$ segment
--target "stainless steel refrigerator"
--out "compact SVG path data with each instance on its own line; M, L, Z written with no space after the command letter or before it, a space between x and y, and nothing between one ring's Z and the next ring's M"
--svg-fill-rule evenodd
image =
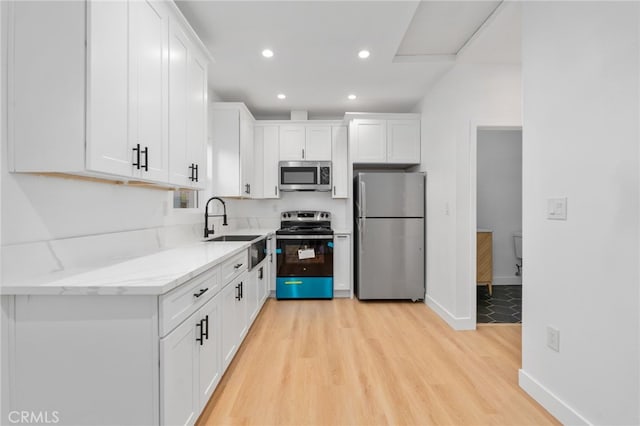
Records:
M414 301L425 299L425 173L387 172L359 172L354 179L355 261L355 293L360 300L393 299L410 299Z

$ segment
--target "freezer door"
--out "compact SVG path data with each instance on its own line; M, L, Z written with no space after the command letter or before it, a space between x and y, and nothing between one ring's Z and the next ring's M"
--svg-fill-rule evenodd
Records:
M425 295L424 264L425 260L424 249L424 219L361 219L356 221L358 236L357 281L356 290L358 299L406 299L417 300L424 299Z
M356 179L356 217L424 217L425 173L359 173Z

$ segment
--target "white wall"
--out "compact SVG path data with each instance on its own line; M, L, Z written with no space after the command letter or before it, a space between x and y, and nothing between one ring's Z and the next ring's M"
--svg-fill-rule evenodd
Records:
M472 143L475 139L476 125L503 125L516 126L521 124L520 65L488 65L458 64L450 71L428 92L418 108L422 113L422 170L427 172L427 242L426 265L427 304L436 310L453 327L459 329L475 329L475 277L470 276L469 266L471 262L470 246L475 236L475 201L472 214L471 206L470 159Z
M640 218L639 79L639 4L635 2L528 2L523 5L523 226L525 262L523 289L523 362L520 377L521 385L564 423L621 424L640 424L640 335L639 266ZM546 220L546 200L550 197L568 197L568 217L566 221ZM560 330L560 351L556 353L545 346L546 325L552 325Z
M332 213L332 228L338 230L351 229L352 224L348 223L347 211L348 203L346 199L331 199L331 192L281 192L281 199L257 200L237 200L231 199L227 200L227 212L234 221L230 221L230 226L245 227L263 227L278 228L280 224L280 213L284 211L297 210L315 210L328 211Z
M479 130L477 136L477 227L493 230L493 285L521 284L521 277L515 275L516 269L515 265L522 262L516 258L515 252L513 234L522 231L522 130Z

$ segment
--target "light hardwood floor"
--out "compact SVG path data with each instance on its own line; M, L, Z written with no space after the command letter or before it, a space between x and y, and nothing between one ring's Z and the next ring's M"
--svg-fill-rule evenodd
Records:
M417 425L437 424L458 425L531 425L560 424L517 386L517 379L521 356L521 326L481 327L476 331L455 332L423 303L361 302L355 299L277 301L269 299L199 420L199 425L241 424L246 425Z

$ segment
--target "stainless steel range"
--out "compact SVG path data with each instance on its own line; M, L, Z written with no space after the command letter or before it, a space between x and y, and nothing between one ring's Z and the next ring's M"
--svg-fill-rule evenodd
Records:
M281 229L276 231L277 247L276 251L277 259L276 294L277 299L292 299L315 298L329 299L333 298L333 231L331 227L331 213L322 211L289 211L281 213Z

